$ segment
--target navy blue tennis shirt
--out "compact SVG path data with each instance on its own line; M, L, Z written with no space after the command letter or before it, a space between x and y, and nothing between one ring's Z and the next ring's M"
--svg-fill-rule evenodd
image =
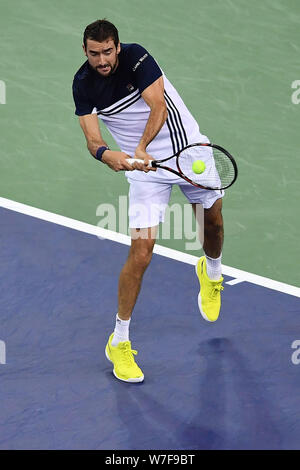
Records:
M150 86L161 77L163 81L163 94L167 110L167 118L159 132L147 146L147 152L155 158L160 159L174 154L190 143L208 141L206 136L201 135L198 124L184 103L177 91L167 78L157 63L144 47L135 43L127 44L122 43L120 52L118 56L118 65L114 73L106 77L102 75L91 67L87 60L81 67L74 76L73 87L73 93L76 109L74 113L78 116L96 114L101 121L109 131L121 151L128 155L133 156L146 128L151 111L149 106L141 95L145 89ZM141 172L131 172L131 178L142 178Z
M91 114L95 107L97 112L108 107L129 95L136 90L141 94L144 90L162 75L162 71L152 56L148 53L146 49L140 45L134 43L128 44L121 43L121 50L118 56L119 62L118 66L114 73L107 77L102 76L89 65L88 60L83 64L74 76L73 85L73 96L76 108L75 114L79 116Z

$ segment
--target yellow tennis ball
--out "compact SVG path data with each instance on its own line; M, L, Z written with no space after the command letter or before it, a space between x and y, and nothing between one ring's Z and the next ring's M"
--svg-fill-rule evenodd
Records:
M206 168L206 166L204 162L200 160L197 160L193 162L192 167L193 172L197 174L200 174L204 172Z

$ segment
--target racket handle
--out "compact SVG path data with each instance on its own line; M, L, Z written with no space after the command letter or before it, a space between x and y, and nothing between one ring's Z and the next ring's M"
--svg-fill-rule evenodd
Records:
M131 164L131 165L135 163L133 162L144 163L144 160L142 159L130 158L126 158L127 162ZM152 166L152 160L151 160L148 165L148 168L152 168L153 164Z

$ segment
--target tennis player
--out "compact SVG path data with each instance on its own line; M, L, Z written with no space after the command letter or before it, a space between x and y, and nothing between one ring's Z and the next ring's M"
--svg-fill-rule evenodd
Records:
M114 331L110 336L105 350L106 356L113 364L113 374L120 380L127 382L142 382L145 376L133 357L138 353L131 348L129 337L130 320L140 289L144 273L151 260L157 226L163 221L173 185L177 184L193 207L195 214L199 203L204 207L204 255L198 261L196 269L200 284L198 299L199 309L205 319L212 322L216 321L220 312L222 283L221 262L223 239L222 199L224 192L197 188L175 175L160 169L148 171L147 164L151 158L159 159L170 156L190 143L209 142L208 138L200 133L198 125L179 95L153 57L141 45L120 43L117 28L107 20L97 20L85 28L83 40L83 50L87 60L76 73L73 82L73 96L80 125L85 135L88 149L92 156L115 171L124 170L129 183L129 221L132 237L128 258L120 273L118 297L118 308ZM114 151L109 149L100 132L99 119L105 124L122 151ZM129 164L126 159L130 157L142 159L144 163ZM205 161L207 155L203 149L203 155L198 158ZM135 211L136 206L143 207L142 211Z

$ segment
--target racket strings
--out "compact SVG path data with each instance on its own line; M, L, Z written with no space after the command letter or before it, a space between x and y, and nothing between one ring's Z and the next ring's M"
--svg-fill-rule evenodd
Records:
M219 150L211 147L204 147L196 146L183 150L178 157L178 164L181 172L189 179L198 184L214 189L221 189L227 187L234 181L236 174L234 166L230 158L226 154ZM192 166L194 161L201 160L205 162L206 166L205 170L201 174L194 173ZM212 156L214 161L211 161Z

